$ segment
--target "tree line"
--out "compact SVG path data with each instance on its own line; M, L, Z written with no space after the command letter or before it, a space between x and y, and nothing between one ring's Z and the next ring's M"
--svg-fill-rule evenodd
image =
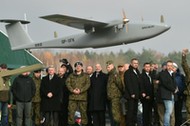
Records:
M133 51L135 50L130 49L126 51L120 50L120 51L116 53L111 51L109 52L99 53L94 51L90 51L86 50L86 51L75 50L73 49L72 51L64 50L65 49L60 50L46 49L47 50L41 49L35 49L37 50L32 50L32 54L42 61L45 66L54 65L57 69L60 67L61 63L60 62L59 63L60 59L66 58L71 64L73 64L77 61L82 61L84 65L84 67L88 65L96 66L95 65L96 63L100 63L102 66L104 71L105 69L106 71L106 61L111 60L115 62L113 63L117 66L119 64L130 63L131 58L135 58L139 59L140 65L140 69L141 69L144 63L146 62L150 62L157 63L160 67L162 63L168 60L171 60L178 64L180 69L181 69L181 52L177 52L175 51L170 53L166 55L157 51L150 49L142 49L141 53ZM188 63L190 60L190 55L188 55L187 57Z

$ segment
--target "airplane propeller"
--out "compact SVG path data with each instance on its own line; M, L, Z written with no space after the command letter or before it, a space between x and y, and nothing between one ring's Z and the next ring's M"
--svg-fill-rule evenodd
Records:
M129 22L129 18L128 20L125 12L123 8L122 12L123 14L123 23L125 24Z
M165 16L161 15L160 20L161 23L164 23L164 17Z
M129 22L129 19L128 19L124 10L125 9L122 9L123 19L123 26L124 24L126 28L126 32L128 32L128 27L127 23Z

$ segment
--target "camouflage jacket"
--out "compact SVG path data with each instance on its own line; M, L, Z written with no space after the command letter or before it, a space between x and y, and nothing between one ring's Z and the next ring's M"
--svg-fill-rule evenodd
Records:
M122 91L124 94L125 90L124 77L124 72L119 72L119 77L121 78L122 86L123 86L122 89L123 87Z
M10 89L10 78L8 77L3 77L3 79L4 83L2 84L0 84L0 91L9 91Z
M87 99L87 90L89 89L90 85L90 79L88 75L82 72L80 75L78 75L75 73L70 74L67 79L66 81L66 85L70 93L69 98L71 100L79 100L86 101ZM79 95L73 93L73 90L76 88L80 89L80 92L82 93L78 94Z
M5 77L3 78L4 82L5 83L0 84L0 101L5 102L7 102L9 99L10 83L10 78L9 77Z
M40 91L41 79L39 78L37 78L33 76L33 80L35 84L36 88L36 91L34 97L33 96L32 102L40 102L41 100Z
M109 100L113 99L114 98L121 98L122 95L123 87L122 81L118 73L117 73L115 68L113 69L108 73L108 77L107 90L107 95Z
M186 95L190 95L190 69L187 63L186 56L182 56L182 67L185 73L185 77L186 83L187 88L184 90L184 94Z

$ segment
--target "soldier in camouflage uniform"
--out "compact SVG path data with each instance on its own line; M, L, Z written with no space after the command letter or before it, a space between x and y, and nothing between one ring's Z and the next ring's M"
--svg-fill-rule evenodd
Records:
M119 75L116 71L116 69L113 64L113 61L107 61L107 66L108 76L107 91L107 95L109 102L110 100L111 108L111 114L113 117L113 125L116 126L120 126L121 118L121 107L120 100L122 96L122 92L123 88L121 79Z
M32 100L32 112L35 126L39 126L40 124L40 117L41 119L40 114L40 104L41 100L40 93L41 76L41 70L36 70L35 72L34 70L33 76L33 80L36 86L36 92Z
M189 120L188 123L189 126L190 124L190 69L187 62L186 58L187 52L188 54L188 49L183 49L182 54L182 67L185 73L186 77L186 85L187 87L185 91L184 92L185 96L186 94L186 104L187 116L187 120Z
M74 116L77 109L78 108L81 114L81 120L82 126L83 126L87 125L88 121L87 116L87 90L89 89L90 85L90 79L88 75L84 73L82 67L83 69L83 64L80 62L76 62L74 65L75 69L74 73L70 74L66 81L66 83L67 87L70 92L69 99L69 103L68 108L69 114L68 121L69 125L74 126L75 124Z
M10 78L8 77L4 77L3 79L4 83L0 83L0 126L6 126L8 123L7 119L8 115L8 107L7 109L8 105L9 96L10 86L9 88L10 84L9 86L10 82ZM0 68L1 67L0 73L1 72L2 72L6 70L7 70L7 65L5 64L1 64Z
M126 103L127 105L126 101L127 103L126 98L125 100L124 98L120 100L121 104L123 104L122 109L121 107L122 111L121 120L120 126L126 126L126 120L125 122L126 118ZM124 94L125 90L124 77L125 69L124 64L119 64L118 67L118 73L121 79L123 88L122 94Z

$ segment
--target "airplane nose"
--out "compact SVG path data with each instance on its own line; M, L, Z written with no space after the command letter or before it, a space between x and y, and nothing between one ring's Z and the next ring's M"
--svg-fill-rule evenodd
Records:
M165 25L166 31L170 29L171 27L172 26Z

